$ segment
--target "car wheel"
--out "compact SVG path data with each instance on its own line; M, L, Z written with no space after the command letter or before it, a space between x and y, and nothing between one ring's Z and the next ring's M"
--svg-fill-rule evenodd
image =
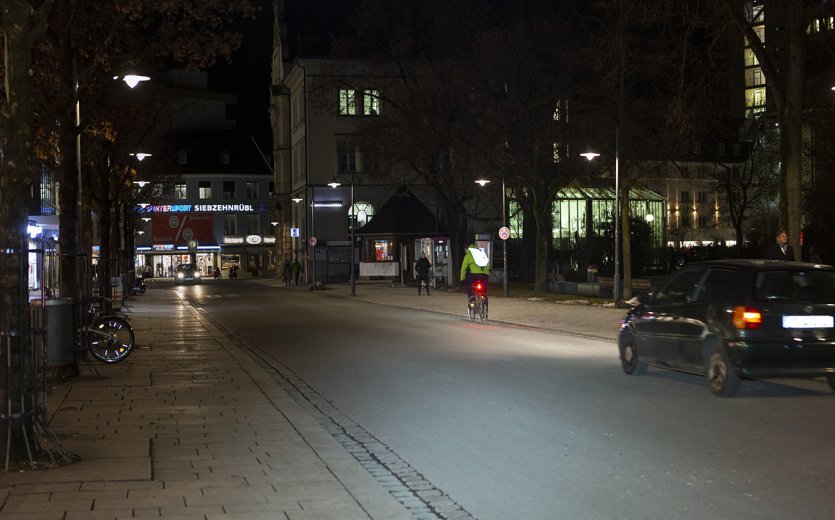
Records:
M733 395L737 392L740 381L739 375L729 361L724 351L720 348L714 348L709 355L706 374L709 388L714 395L722 397L728 397Z
M641 360L639 352L632 335L626 334L621 337L619 342L620 358L623 371L629 375L641 375L646 373L647 369L647 364Z
M830 387L834 392L835 390L835 375L829 375L831 376L827 376L827 380Z

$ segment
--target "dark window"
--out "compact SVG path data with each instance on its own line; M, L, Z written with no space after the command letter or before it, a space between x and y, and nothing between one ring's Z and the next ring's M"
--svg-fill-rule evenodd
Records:
M223 181L223 200L235 200L235 181Z
M835 272L818 270L802 271L779 270L759 272L755 281L755 299L763 301L808 301L820 303L835 303Z
M689 269L678 273L675 277L668 281L658 292L653 300L655 304L671 304L688 303L692 301L704 272L702 269Z
M736 271L728 269L711 269L700 287L696 300L702 302L720 300L728 296L732 288L737 275Z

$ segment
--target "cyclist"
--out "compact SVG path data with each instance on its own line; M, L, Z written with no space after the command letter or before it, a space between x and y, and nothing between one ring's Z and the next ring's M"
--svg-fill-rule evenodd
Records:
M480 280L487 287L489 272L489 260L485 252L474 242L468 247L462 263L460 275L460 280L466 287L468 298L468 304L472 307L474 303L473 284Z

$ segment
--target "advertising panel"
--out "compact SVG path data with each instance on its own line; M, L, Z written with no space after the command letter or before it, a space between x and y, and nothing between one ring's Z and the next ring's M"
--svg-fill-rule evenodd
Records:
M152 222L152 243L157 244L164 244L187 245L189 241L194 240L201 244L215 244L213 225L213 215L209 213L153 213Z

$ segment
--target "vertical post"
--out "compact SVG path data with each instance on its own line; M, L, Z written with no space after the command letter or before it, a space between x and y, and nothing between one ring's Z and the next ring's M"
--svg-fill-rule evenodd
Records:
M311 188L311 215L310 236L315 237L315 186ZM312 282L314 290L316 286L316 246L314 245L309 247L313 248L312 249L312 257L311 255L312 262L311 266Z
M505 297L509 297L508 278L507 250L509 238L503 241L503 292ZM502 227L508 227L506 215L507 211L506 202L506 195L505 178L502 174Z
M619 169L619 127L616 127L615 132L615 209L614 213L615 239L615 257L614 280L614 300L615 304L619 303L621 299L621 289L620 284L621 280L620 271L621 258L620 229L620 214Z
M351 292L351 296L355 296L355 276L354 267L355 239L355 223L354 207L355 201L354 197L355 183L355 172L351 171L351 189L350 232L350 240L351 244L350 249L350 270Z

